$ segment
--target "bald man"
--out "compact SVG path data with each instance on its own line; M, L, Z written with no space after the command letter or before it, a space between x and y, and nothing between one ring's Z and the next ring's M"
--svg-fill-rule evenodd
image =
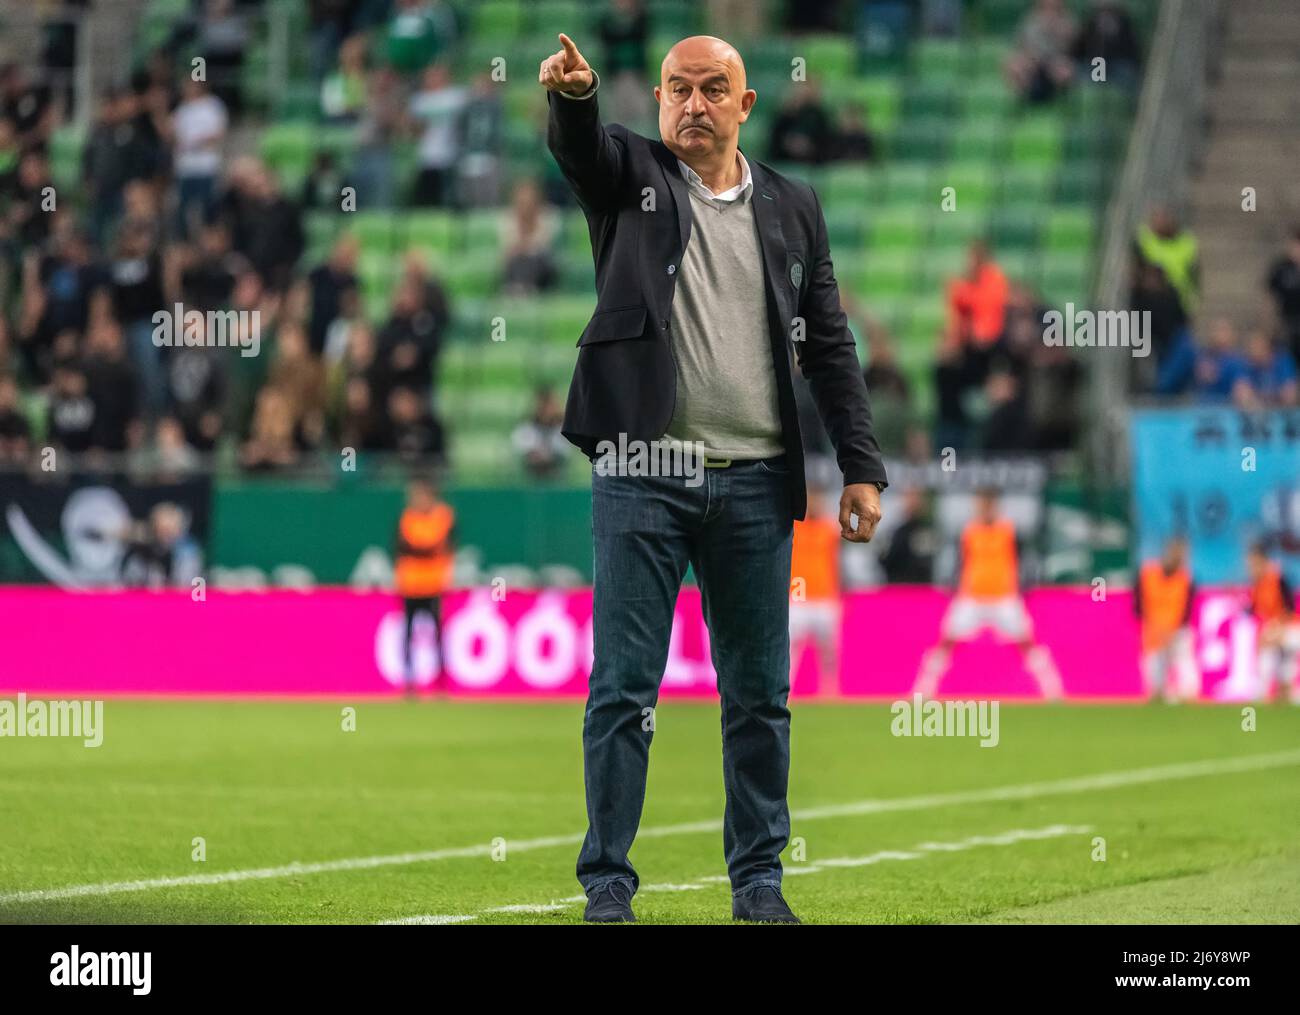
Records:
M641 816L657 699L671 640L675 602L688 563L699 584L721 700L725 810L723 837L735 920L798 923L783 897L780 854L789 840L789 602L792 524L806 513L806 485L790 358L796 356L835 447L844 482L838 516L844 540L868 542L880 519L879 495L886 482L855 344L841 309L821 208L813 190L742 154L738 134L756 101L739 54L722 39L687 37L669 50L653 93L659 105L659 141L599 121L599 79L568 36L560 34L561 49L541 63L538 82L549 92L548 145L587 217L596 270L597 309L582 334L562 432L593 460L594 656L583 733L588 830L576 865L591 922L632 922L631 900L640 882L628 856Z

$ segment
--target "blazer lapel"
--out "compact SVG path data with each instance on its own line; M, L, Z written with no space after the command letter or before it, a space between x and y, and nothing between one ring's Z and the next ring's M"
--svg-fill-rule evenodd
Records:
M793 316L788 292L784 284L786 244L781 223L777 196L769 185L768 173L753 160L749 160L753 188L751 199L762 252L764 270L769 293L774 296L784 328Z
M680 173L675 155L661 141L653 146L657 157L665 176L674 201L679 230L680 246L679 256L684 253L691 233L693 218L687 186Z

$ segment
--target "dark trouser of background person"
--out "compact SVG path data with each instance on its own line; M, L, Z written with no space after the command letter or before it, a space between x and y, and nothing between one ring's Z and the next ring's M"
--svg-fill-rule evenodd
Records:
M789 817L786 799L789 763L789 595L793 521L784 456L703 469L702 484L691 487L692 478L603 475L593 466L594 610L594 658L583 730L586 801L589 826L577 863L577 876L589 896L598 887L622 880L633 893L640 882L627 857L642 815L655 705L668 654L676 600L688 563L693 567L700 589L721 700L725 807L723 845L733 892L761 885L781 886L780 854L789 840Z
M414 622L418 614L425 614L431 618L434 630L437 669L432 682L435 687L441 685L443 670L443 644L441 610L441 597L416 597L403 599L405 620L404 637L404 675L405 689L408 694L414 694L416 689L413 643Z

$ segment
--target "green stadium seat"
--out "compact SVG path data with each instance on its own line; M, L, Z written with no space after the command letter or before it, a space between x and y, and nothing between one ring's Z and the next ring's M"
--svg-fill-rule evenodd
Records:
M456 238L456 220L453 213L441 210L412 209L402 213L397 223L396 242L401 249L411 248L449 253L454 249Z
M926 219L915 207L886 208L879 209L871 218L868 246L873 255L879 252L911 251L919 248L925 233Z
M471 20L473 33L479 35L502 41L512 40L523 32L525 23L523 7L517 0L481 0L473 6Z
M1003 207L993 214L990 225L990 237L996 251L1019 249L1030 249L1037 246L1041 208L1034 206L1028 207Z
M1018 165L1010 165L1000 171L998 202L1000 207L1036 208L1040 210L1050 202L1050 197L1055 180L1055 170L1047 167Z
M990 163L1000 159L1006 145L1006 135L1001 121L989 119L964 122L956 128L951 139L949 156L954 161L965 161L983 163Z
M936 251L958 250L964 253L975 240L984 236L988 229L988 215L980 210L964 209L959 199L957 210L952 212L938 212L929 219L924 248L927 252Z
M843 35L818 34L802 36L794 46L795 55L806 57L808 78L829 84L850 79L854 74L857 57L853 41L850 37Z
M954 163L936 172L934 181L941 194L944 188L953 188L957 211L985 212L993 202L998 189L998 179L993 165L970 162Z
M1105 200L1108 188L1108 173L1098 161L1084 161L1063 166L1057 180L1056 191L1056 200L1058 204L1070 205L1097 206Z
M1059 164L1063 143L1063 124L1059 117L1053 114L1026 117L1014 125L1010 135L1009 152L1011 162L1016 165L1053 166Z
M887 146L891 157L896 160L922 161L937 163L946 160L952 133L951 120L943 117L918 118L901 123L890 138Z
M904 205L922 207L939 207L940 193L930 164L923 162L891 164L885 171L885 200L892 206Z
M1088 209L1057 208L1050 212L1044 230L1045 250L1049 253L1072 253L1089 252L1093 249L1098 223L1097 215Z
M939 39L921 39L914 43L911 53L913 74L919 75L928 81L946 80L954 82L966 76L966 50L962 43L955 39Z

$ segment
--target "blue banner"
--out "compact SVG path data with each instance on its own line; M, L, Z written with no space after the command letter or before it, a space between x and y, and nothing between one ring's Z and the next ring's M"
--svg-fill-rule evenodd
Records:
M1252 541L1263 540L1292 583L1300 582L1300 410L1247 412L1226 408L1134 410L1131 420L1134 516L1139 561L1158 555L1165 540L1177 532L1189 537L1195 581L1204 584L1244 583L1246 549Z

